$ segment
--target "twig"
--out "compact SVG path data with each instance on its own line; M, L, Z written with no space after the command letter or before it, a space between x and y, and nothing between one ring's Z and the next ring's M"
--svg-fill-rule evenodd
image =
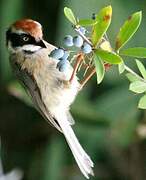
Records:
M81 53L77 56L76 60L73 70L72 74L69 81L71 83L73 80L74 76L75 76L81 62L83 61L84 57L82 53Z
M132 74L136 77L142 81L146 83L146 80L139 75L130 68L128 66L124 65L126 71Z
M81 80L81 84L80 91L85 85L91 78L96 72L96 69L94 67L90 72L83 80L82 82Z
M92 44L84 34L77 28L75 28L75 30L87 43L92 46Z

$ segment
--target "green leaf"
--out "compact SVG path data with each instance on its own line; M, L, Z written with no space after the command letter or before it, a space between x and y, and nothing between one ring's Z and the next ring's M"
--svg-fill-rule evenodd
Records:
M146 95L145 95L141 97L139 103L138 104L138 108L142 109L146 109Z
M78 25L83 26L92 26L98 23L96 22L98 21L96 21L92 19L80 19L78 23Z
M133 47L135 48L130 48L123 50L120 51L120 54L123 55L133 57L142 58L146 58L146 48L142 47Z
M127 73L126 76L130 82L139 81L140 79L134 75L130 73Z
M106 51L104 50L98 49L96 50L95 51L96 55L97 55L104 61L111 64L118 64L122 62L122 58L117 54L113 52Z
M112 7L110 6L108 6L104 8L100 10L101 11L97 14L96 18L97 24L93 26L93 30L91 38L93 45L96 46L103 36L107 30L111 22L112 12Z
M136 60L136 65L137 63L138 68L144 79L146 79L146 70L143 64L138 60Z
M74 14L70 8L66 7L64 9L64 13L67 18L72 24L76 25L77 23L76 19L74 15Z
M118 50L126 44L134 34L137 30L141 22L142 16L142 12L140 11L141 12L137 12L130 16L126 22L124 23L122 27L121 27L116 39L116 45L115 49Z
M123 61L118 65L119 70L119 74L122 74L125 70L125 65Z
M95 54L94 55L94 61L96 70L97 78L97 82L99 85L102 81L104 77L105 71L104 63L103 62L99 56Z
M129 90L130 90L136 93L142 93L146 91L146 83L141 81L134 81L136 82L132 82L130 85Z

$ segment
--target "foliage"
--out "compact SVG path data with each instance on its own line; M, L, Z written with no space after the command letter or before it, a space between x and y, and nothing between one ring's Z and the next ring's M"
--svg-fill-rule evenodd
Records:
M64 9L65 15L72 24L73 22L74 28L92 47L92 53L93 53L92 57L90 57L94 62L96 68L97 80L97 84L101 83L104 77L105 73L105 69L104 64L107 63L110 65L119 64L119 72L121 75L124 71L128 71L131 74L136 77L139 77L139 81L135 81L131 83L129 89L134 92L137 93L145 93L146 91L146 83L145 79L146 75L146 71L144 67L140 61L136 61L138 68L141 73L143 77L141 77L134 72L126 65L122 56L127 56L137 58L146 58L146 48L142 47L138 47L130 48L122 50L121 49L132 37L135 33L140 25L142 17L142 12L140 11L133 14L126 20L120 29L115 41L115 49L111 47L109 42L108 46L109 44L109 51L105 50L105 46L103 49L102 44L103 42L108 41L106 37L106 33L108 29L111 22L112 16L112 9L111 5L101 9L95 16L95 18L92 24L90 20L82 19L81 20L76 18L73 12L70 8L65 7ZM82 35L82 33L77 30L81 25L84 26L88 25L92 29L91 32L90 36L86 38L86 37ZM146 107L146 101L144 101L145 95L141 98L138 107L142 108Z

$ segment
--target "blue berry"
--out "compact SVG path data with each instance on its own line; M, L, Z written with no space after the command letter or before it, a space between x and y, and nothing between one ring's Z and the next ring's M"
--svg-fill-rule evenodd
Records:
M69 61L63 60L62 60L58 62L57 67L58 68L60 72L66 72L69 68Z
M73 37L71 35L67 35L64 39L64 44L69 47L73 46Z
M76 47L81 47L83 44L83 38L80 36L76 36L73 38L73 42Z
M92 47L86 42L84 42L83 46L81 48L82 51L86 54L90 53L92 51Z
M55 49L50 53L50 57L57 59L58 59L62 58L64 54L64 50L60 48L59 49Z
M70 55L68 51L64 51L64 53L63 57L62 57L58 60L67 60L69 56Z
M83 34L85 34L87 30L83 27L79 27L80 32Z

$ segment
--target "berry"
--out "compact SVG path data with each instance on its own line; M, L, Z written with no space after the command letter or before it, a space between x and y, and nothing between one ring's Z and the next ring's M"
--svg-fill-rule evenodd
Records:
M83 38L80 36L76 36L73 38L73 42L76 47L81 47L83 44Z
M68 51L64 51L64 53L63 57L62 57L58 60L67 60L69 56L69 52Z
M71 35L67 35L64 39L64 44L69 47L73 46L73 37Z
M86 42L85 41L81 48L82 51L86 54L90 53L92 51L92 47Z
M58 62L57 67L58 68L60 72L66 72L68 70L69 66L69 62L70 61L62 60Z
M86 33L86 29L84 27L80 27L79 29L82 34L85 34Z
M92 15L92 19L95 20L96 18L96 14L94 12Z
M58 59L62 58L64 54L64 50L60 48L56 49L55 49L50 53L50 57L57 59Z

